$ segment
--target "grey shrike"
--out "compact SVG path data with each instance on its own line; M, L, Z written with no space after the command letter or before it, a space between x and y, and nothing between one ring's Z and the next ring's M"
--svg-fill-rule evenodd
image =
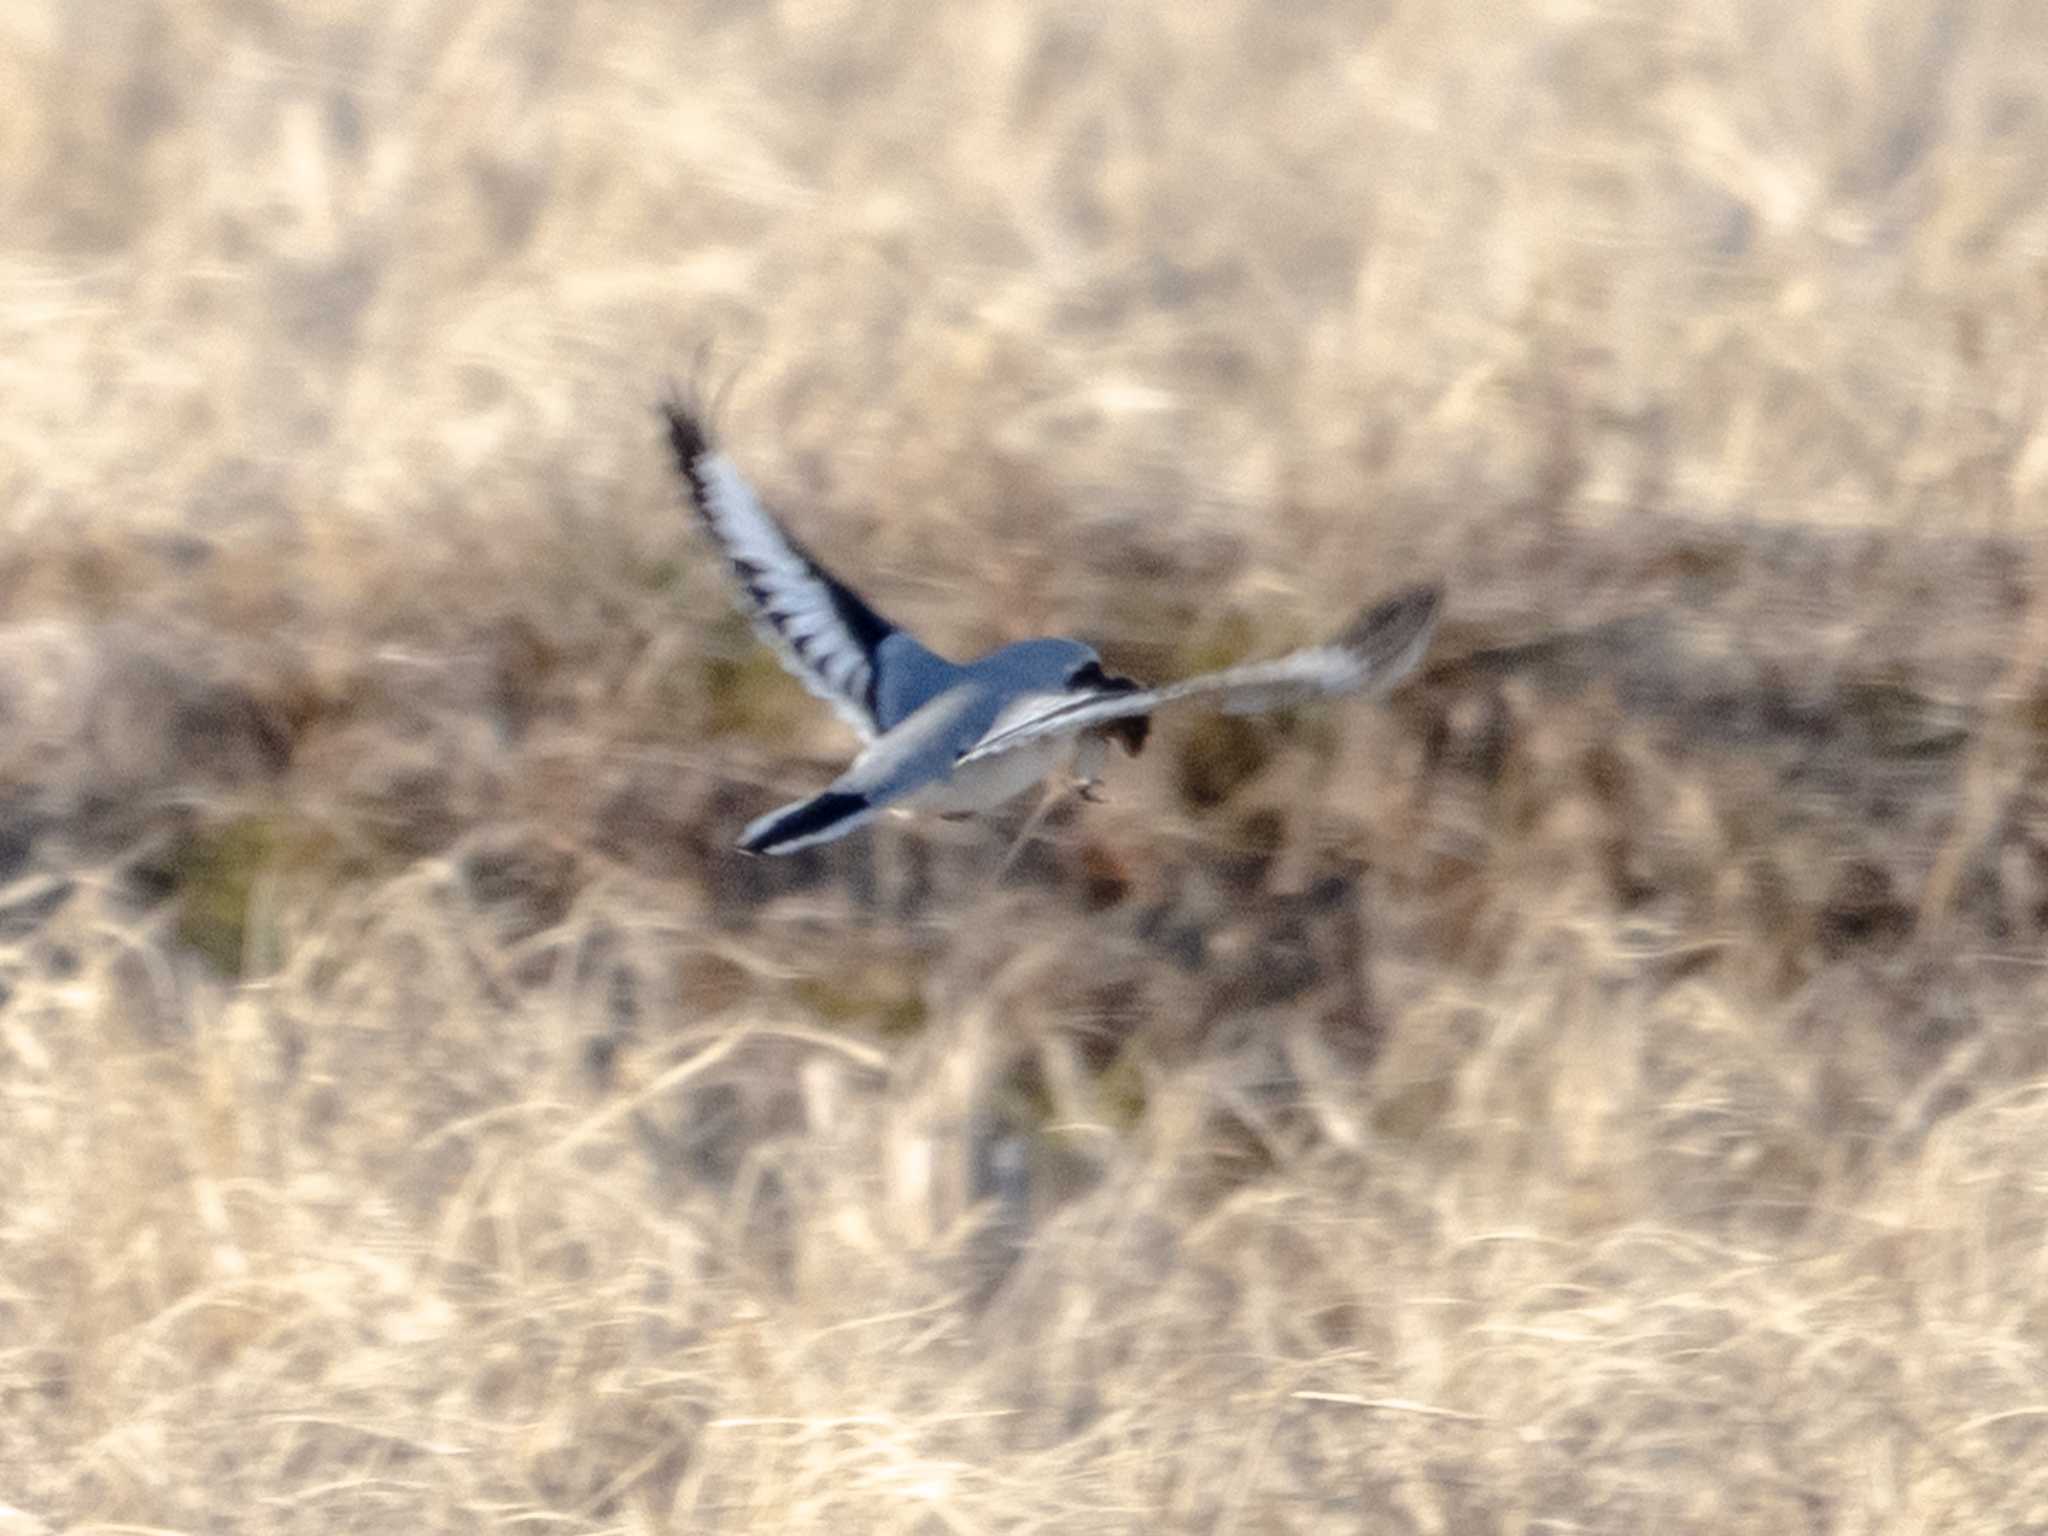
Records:
M1106 673L1095 650L1078 640L1049 636L1014 642L963 666L942 658L876 611L820 564L766 509L691 406L673 399L663 405L670 445L697 515L736 576L743 606L759 635L794 675L852 726L866 744L848 769L823 791L757 818L742 831L738 847L752 854L783 854L845 835L890 806L959 815L992 809L1066 766L1086 798L1092 799L1111 739L1133 756L1144 747L1152 711L1184 700L1205 699L1224 713L1255 713L1317 696L1390 689L1419 663L1434 629L1442 594L1436 585L1411 588L1363 610L1346 629L1325 644L1156 687Z

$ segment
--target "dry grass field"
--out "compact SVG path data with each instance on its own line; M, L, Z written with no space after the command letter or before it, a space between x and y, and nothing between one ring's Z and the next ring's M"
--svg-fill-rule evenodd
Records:
M2048 1531L2048 16L2036 0L1311 0L1092 5L1015 0L7 0L0 30L0 1532L1502 1533ZM849 743L733 617L713 554L682 515L652 407L668 379L719 384L719 425L754 479L876 603L955 655L1048 628L1095 638L1112 665L1156 676L1291 645L1401 582L1442 575L1451 603L1430 667L1391 700L1258 721L1166 717L1099 807L1061 806L1002 868L1017 823L897 823L786 861L729 851L749 815L824 782Z

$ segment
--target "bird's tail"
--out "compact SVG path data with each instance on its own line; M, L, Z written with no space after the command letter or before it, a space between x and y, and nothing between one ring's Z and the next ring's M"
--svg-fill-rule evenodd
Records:
M783 807L759 817L745 828L737 845L743 852L759 855L782 855L845 835L872 818L878 808L863 794L831 788L807 799Z

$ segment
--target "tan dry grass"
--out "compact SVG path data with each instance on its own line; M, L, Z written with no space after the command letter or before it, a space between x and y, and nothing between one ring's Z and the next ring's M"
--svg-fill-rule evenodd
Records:
M2019 0L1202 6L458 4L17 3L0 20L0 485L6 746L0 781L0 1530L2003 1531L2048 1525L2041 939L2048 920L2041 585L2047 12ZM1220 741L1189 722L992 887L990 832L935 828L772 868L730 859L729 831L842 743L752 667L707 557L677 519L648 404L708 339L734 447L877 599L955 649L1059 625L1146 669L1297 637L1407 574L1445 570L1456 594L1442 669L1400 704Z

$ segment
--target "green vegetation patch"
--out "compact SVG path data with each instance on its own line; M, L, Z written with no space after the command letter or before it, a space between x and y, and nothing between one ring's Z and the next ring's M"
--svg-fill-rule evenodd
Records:
M1222 669L1254 658L1261 653L1264 637L1251 616L1241 609L1229 608L1196 631L1176 657L1178 673L1183 676Z
M1228 802L1266 767L1272 756L1272 739L1269 727L1251 717L1216 714L1195 724L1186 731L1177 747L1175 782L1183 803L1198 811L1212 810Z
M755 637L746 621L737 615L726 615L717 626L703 668L706 703L705 729L713 737L736 735L783 743L801 731L813 705L798 683L787 674L774 652Z
M825 976L808 977L794 984L795 995L802 1004L828 1026L866 1025L885 1038L898 1038L923 1031L928 1015L921 968L879 959L870 964Z
M167 870L175 895L174 933L179 941L200 954L222 974L232 978L265 973L274 965L274 956L254 954L250 941L253 906L266 879L308 878L329 884L362 871L330 829L278 813L248 813L192 829L181 841L168 860Z

